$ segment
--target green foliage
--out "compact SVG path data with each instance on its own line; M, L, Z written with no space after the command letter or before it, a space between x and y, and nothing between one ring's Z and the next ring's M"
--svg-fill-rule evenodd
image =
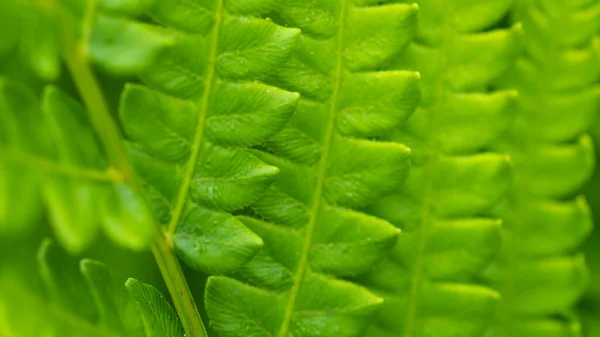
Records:
M155 27L134 20L123 15L139 15L148 9L156 1L152 0L138 0L122 1L108 0L88 1L66 0L45 1L41 5L32 0L4 1L0 5L0 11L6 19L3 23L7 28L3 32L0 44L0 54L16 47L25 63L39 76L47 80L54 80L60 75L61 69L60 61L61 47L71 39L77 41L82 45L80 51L106 70L118 74L135 74L150 63L159 50L170 44L171 40Z
M140 74L146 86L131 84L126 87L121 98L120 117L126 134L134 143L128 147L131 158L143 181L161 223L167 224L179 256L193 268L217 274L232 272L250 260L262 248L262 241L230 213L243 208L258 200L280 171L277 167L266 164L245 148L260 145L284 128L296 107L300 95L255 81L265 78L288 59L297 42L299 30L277 26L269 21L237 14L260 14L261 6L245 8L244 1L216 2L212 3L163 2L151 12L153 19L172 29L175 45L161 53L153 65Z
M32 336L235 337L502 337L595 337L600 300L597 284L591 284L579 246L592 230L591 210L581 190L595 168L590 131L600 109L600 0L19 0L0 3L0 337ZM119 259L113 272L97 261L80 256ZM67 253L45 238L34 261L34 248L44 236L51 236ZM136 250L136 259L116 250L114 244ZM585 254L598 259L594 241L590 241ZM158 267L137 259L151 252ZM592 281L597 283L597 262L591 261ZM163 286L170 293L173 306L162 295ZM593 187L589 187L590 202L596 201ZM575 311L575 305L587 288L586 296Z
M302 29L303 34L293 56L268 81L302 94L297 110L288 126L263 147L252 153L281 171L262 199L250 205L255 216L240 216L240 220L264 240L264 249L236 275L238 280L224 277L209 277L205 302L211 324L223 336L358 336L364 328L372 312L381 302L380 298L355 284L335 278L358 274L367 270L393 247L399 231L387 222L360 212L361 208L398 187L407 175L409 149L399 143L370 140L399 126L413 111L419 100L418 73L406 71L382 71L409 43L415 30L416 6L397 4L375 5L364 1L318 1L308 4L302 1L287 1L281 4L278 20L283 24Z
M487 151L491 143L508 128L514 116L517 95L514 90L488 90L489 84L511 66L519 52L520 25L507 29L489 29L503 17L510 8L508 1L420 1L420 23L416 40L403 55L394 61L394 68L419 70L423 77L423 97L415 115L388 135L389 139L406 143L413 151L413 165L406 184L394 193L371 206L368 211L390 221L404 231L389 258L359 279L383 297L385 301L369 334L379 336L481 336L494 312L500 295L479 282L476 277L490 262L501 245L501 221L488 215L490 208L506 193L510 180L510 160L505 154Z
M36 336L58 336L149 337L183 337L183 329L174 311L157 289L134 279L129 279L124 285L116 280L102 263L93 260L83 259L78 266L70 257L66 255L48 239L42 243L38 253L39 270L45 286L45 300L35 297L24 285L22 280L7 278L2 278L2 287L3 291L0 295L0 304L8 318L8 330L15 336L31 337Z
M600 88L596 85L600 70L598 59L598 45L593 42L600 20L600 1L534 1L520 3L515 12L515 19L523 22L525 46L523 55L503 81L501 85L517 88L521 95L519 118L513 127L497 144L497 148L510 154L515 164L516 178L511 197L497 212L505 219L504 226L505 247L490 277L501 292L503 299L494 336L525 336L578 336L581 328L572 314L572 308L585 289L588 277L583 257L576 249L591 230L590 210L583 196L578 196L579 190L594 171L594 154L590 138L585 134L600 106Z
M0 229L4 232L31 231L40 218L44 205L59 242L71 252L79 252L86 248L96 236L99 227L119 244L139 249L148 245L154 237L155 230L152 220L152 216L139 195L121 182L119 175L108 167L104 154L87 118L86 113L79 103L55 87L49 86L43 92L41 102L28 90L12 80L0 79L0 152L2 156L0 163Z

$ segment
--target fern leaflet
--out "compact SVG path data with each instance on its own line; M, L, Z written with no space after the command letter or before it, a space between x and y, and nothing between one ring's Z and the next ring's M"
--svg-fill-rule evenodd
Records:
M155 231L151 215L138 195L126 185L126 173L109 166L105 143L100 146L83 109L76 101L51 86L44 91L41 111L34 95L28 90L8 79L2 79L2 156L0 166L3 173L0 179L0 230L12 232L25 231L39 220L42 198L47 205L50 218L60 243L72 252L78 252L89 246L101 224L107 234L120 244L138 249L148 246ZM69 67L71 58L92 59L111 73L123 74L137 72L149 63L157 52L171 43L171 39L152 26L140 23L125 16L138 14L149 6L150 2L131 1L126 12L118 6L106 6L92 2L61 0L44 6L31 2L3 2L0 7L16 15L10 19L22 20L12 34L21 38L9 39L1 50L8 51L18 43L25 60L38 75L46 79L55 79L60 73L60 52L64 55ZM43 177L43 172L51 172L50 177ZM19 197L10 196L18 189Z
M411 40L415 25L416 7L404 5L378 5L372 1L284 1L275 17L279 23L303 29L298 49L269 81L302 94L298 109L288 126L260 149L252 152L266 162L280 168L281 172L262 198L250 206L256 216L237 217L266 242L263 250L235 276L243 282L225 277L211 277L207 286L205 302L212 326L223 336L357 336L364 328L370 314L382 300L360 287L331 276L347 276L362 272L382 258L395 242L398 231L386 222L356 211L402 184L407 172L409 150L402 144L369 140L397 126L413 112L419 97L417 73L401 71L377 71L402 51Z
M210 273L224 273L234 271L256 254L263 242L228 212L238 210L257 200L279 172L278 168L266 164L244 148L264 142L283 128L296 108L299 95L257 82L265 77L288 58L297 41L298 30L278 26L266 20L249 16L269 9L271 1L259 1L250 6L245 1L162 1L150 12L153 18L167 27L176 42L157 57L156 62L141 75L146 86L129 84L122 95L120 115L127 136L135 142L128 147L137 170L146 184L149 197L162 223L167 224L168 235L173 235L173 243L180 257L192 267Z
M423 99L414 116L387 137L408 144L414 152L413 166L405 186L368 208L371 213L388 220L404 230L390 258L359 279L386 299L370 332L371 336L480 336L493 316L499 297L498 293L478 282L476 277L490 262L500 247L500 221L485 215L504 194L510 182L510 164L506 155L486 151L491 143L509 126L516 103L515 90L487 91L489 84L511 66L519 52L518 41L520 27L487 31L509 10L509 1L424 1L418 1L421 10L420 25L416 40L395 63L395 67L420 71L423 76Z
M578 245L591 229L590 211L584 198L576 195L577 191L593 172L594 156L591 140L584 133L589 127L598 108L600 90L594 83L600 74L600 65L597 60L598 48L592 43L600 21L600 1L534 1L516 4L514 18L522 21L525 31L525 51L511 72L502 81L503 85L518 88L522 96L519 122L497 144L498 148L509 153L514 159L517 178L509 202L501 212L505 220L505 247L492 278L502 293L503 299L495 330L497 336L531 337L578 336L580 332L579 324L569 311L586 286L587 274L583 257L575 253Z
M4 231L23 231L36 223L42 209L42 200L48 205L47 210L59 242L72 252L78 252L87 247L101 227L113 240L127 246L140 249L147 246L154 237L155 229L152 224L152 215L135 192L123 184L121 174L107 166L104 153L87 119L84 109L73 99L54 87L47 87L43 94L41 109L37 98L28 90L10 80L2 79L0 83L0 118L3 132L0 141L3 156L0 162L0 222ZM75 134L70 130L79 130Z
M1 281L3 292L0 296L0 305L5 307L5 314L8 319L7 326L2 327L12 335L28 337L39 336L41 332L46 336L134 337L180 337L184 335L183 330L174 310L155 288L134 279L128 279L125 285L118 283L104 265L96 261L86 259L82 260L77 268L70 257L59 250L48 238L42 244L38 253L39 268L45 288L45 300L37 298L36 294L23 285L25 281L3 276Z

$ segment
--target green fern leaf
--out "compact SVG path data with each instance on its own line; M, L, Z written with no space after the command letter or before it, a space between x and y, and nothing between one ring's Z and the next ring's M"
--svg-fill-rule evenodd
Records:
M486 88L513 64L519 52L520 26L509 29L489 29L508 12L510 1L424 1L417 1L421 12L417 40L394 63L395 68L419 70L423 77L423 97L417 112L405 124L388 135L390 139L406 143L413 149L414 165L404 186L368 208L370 213L388 220L404 231L389 258L358 279L386 300L369 332L369 336L481 336L494 314L499 297L498 293L477 281L476 276L489 264L500 248L501 221L485 215L502 198L510 183L510 162L506 155L485 151L509 127L516 105L517 96L514 90L490 91Z
M38 336L42 333L46 336L151 337L180 337L184 335L183 330L174 310L155 288L134 279L129 279L125 286L117 282L107 268L101 263L86 259L81 261L78 268L71 258L58 249L48 238L41 246L38 255L40 271L46 291L47 299L40 298L19 280L4 276L0 280L3 291L0 295L0 306L7 308L4 313L7 326L3 327L10 335L29 337Z
M585 133L591 125L599 106L600 90L596 84L600 71L597 46L593 44L600 20L600 1L535 1L518 3L514 11L514 18L522 21L525 32L525 51L511 72L503 79L502 84L518 88L522 98L519 121L496 146L509 153L514 159L517 179L510 200L500 212L506 220L505 233L506 243L502 254L490 277L502 293L503 299L498 321L493 330L495 336L534 337L580 336L580 325L570 311L585 289L588 278L583 256L577 253L577 247L591 230L590 210L583 196L577 196L578 191L591 175L594 167L594 154L591 141Z
M109 15L98 15L95 24L90 43L90 53L91 59L97 65L106 71L115 74L136 74L152 64L154 59L160 50L172 44L172 39L152 25L143 24L123 17L113 17Z
M136 143L129 145L131 157L146 186L151 202L173 238L174 246L181 258L193 268L216 274L232 272L251 259L262 248L262 240L229 213L243 208L256 201L272 183L280 169L265 163L245 148L262 144L283 129L296 108L299 95L256 81L263 79L288 59L297 42L299 30L278 26L266 20L245 15L256 15L267 8L268 2L255 1L251 7L246 1L162 1L150 12L153 19L165 25L176 41L175 45L161 53L152 67L141 74L146 86L131 84L127 86L121 98L120 115L127 136Z
M10 80L0 79L0 127L2 131L0 165L0 225L3 232L20 232L29 230L39 220L43 202L47 205L46 209L59 242L71 252L79 252L88 246L95 237L99 228L103 228L106 233L117 242L126 246L139 249L147 246L156 233L151 221L152 215L139 197L131 189L120 182L120 176L108 167L102 150L90 125L84 109L73 99L53 86L45 88L40 109L38 99L30 92Z
M153 286L146 284L134 279L129 279L126 283L126 287L130 293L135 299L138 304L139 308L142 313L142 318L145 324L147 336L168 337L176 337L185 336L184 332L175 312L161 294Z
M283 1L275 18L282 24L302 29L303 33L297 51L266 81L302 93L298 109L288 126L261 148L251 152L262 160L279 168L280 173L262 198L249 206L256 216L238 216L240 220L264 240L264 249L235 275L237 279L225 277L210 277L207 286L205 304L212 325L223 337L236 336L358 336L363 330L370 315L381 302L380 298L353 283L334 278L362 273L384 257L397 240L398 230L385 221L358 211L399 186L407 176L409 149L399 143L370 140L400 125L414 110L419 100L418 73L406 71L382 71L411 41L416 23L416 7L407 5L382 4L374 1L292 1Z

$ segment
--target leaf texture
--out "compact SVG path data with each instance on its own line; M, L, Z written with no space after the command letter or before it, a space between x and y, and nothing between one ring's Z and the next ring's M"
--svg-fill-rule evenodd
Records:
M158 2L151 12L152 19L162 24L175 41L174 45L160 54L153 65L141 74L145 85L129 84L121 97L120 115L126 134L133 143L128 147L135 166L144 181L150 199L163 224L167 224L179 256L191 267L213 274L231 273L250 260L262 247L263 241L230 213L241 210L259 199L277 176L279 169L266 163L247 149L264 143L283 129L296 109L299 95L259 81L268 77L289 58L297 43L299 30L280 26L256 16L269 9L265 1L165 1Z
M49 86L44 90L41 105L36 97L26 89L8 79L0 79L0 171L0 229L4 232L27 232L39 221L44 204L59 243L72 252L79 252L89 246L100 228L116 242L128 247L140 249L146 247L153 239L155 232L150 211L145 207L140 197L128 187L122 184L120 175L107 166L104 154L82 106L76 101L55 87Z
M3 291L0 295L0 304L8 309L4 313L7 324L4 328L11 335L27 337L43 336L95 337L180 337L184 335L183 330L174 310L155 288L134 279L129 279L125 286L117 282L111 273L101 262L85 259L81 261L78 268L71 258L57 248L51 240L47 239L42 244L38 253L38 262L46 296L39 298L20 281L3 275L0 281Z
M404 183L408 170L409 148L399 143L373 140L396 127L412 114L419 100L419 77L416 72L382 70L405 49L413 37L416 26L416 6L376 1L303 1L290 0L282 2L273 18L281 24L302 29L303 33L291 58L265 80L302 95L296 112L284 130L252 153L265 162L279 168L280 173L261 198L250 205L251 212L237 218L263 239L263 250L232 278L220 276L208 278L205 303L212 327L223 337L244 336L347 337L361 335L371 314L381 303L381 298L353 283L336 278L349 276L364 272L388 253L395 243L399 231L386 221L359 211Z
M525 49L522 57L500 84L518 88L521 94L521 104L516 125L496 144L497 148L510 153L514 161L517 178L509 202L498 211L506 219L504 234L506 241L502 254L489 276L501 291L503 300L496 326L492 332L494 336L528 337L543 336L581 336L580 324L571 313L572 307L585 289L588 277L582 254L577 253L578 246L591 230L590 211L584 197L578 195L578 191L591 175L594 167L594 155L591 141L585 133L591 125L600 103L598 49L593 39L600 27L600 1L533 1L518 3L514 10L514 17L522 22L525 32Z
M514 90L488 90L489 84L509 69L519 55L521 27L517 25L509 29L491 29L509 10L510 2L502 0L472 1L437 1L417 0L420 10L420 22L417 37L404 53L393 61L394 67L419 71L423 77L422 86L423 96L417 112L405 123L385 136L389 139L405 143L413 149L413 163L406 184L366 209L369 213L387 220L404 230L390 257L357 279L385 299L375 321L366 336L419 336L456 337L481 336L492 319L499 300L499 294L476 278L496 255L501 244L501 221L489 215L491 208L500 201L508 189L511 178L510 160L505 154L489 151L490 145L508 129L513 119L518 96Z

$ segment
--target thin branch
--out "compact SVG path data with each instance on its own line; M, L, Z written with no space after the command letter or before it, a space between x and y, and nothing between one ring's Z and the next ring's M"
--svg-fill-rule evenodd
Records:
M175 232L183 213L196 167L200 159L200 155L204 134L204 129L209 107L210 97L215 85L217 56L218 56L219 39L219 35L223 17L224 0L217 0L215 7L214 27L210 38L211 42L208 52L208 67L205 82L205 87L198 113L198 120L195 135L192 144L190 158L187 165L187 169L175 203L175 208L170 222L167 228L167 235L172 236Z
M86 49L87 42L79 43L72 34L69 18L63 13L59 13L58 18L61 24L61 29L64 41L63 50L63 57L90 116L91 121L113 166L123 173L123 181L144 196L143 192L136 181L136 177L127 157L120 131L112 118L103 95L90 66ZM165 236L161 228L157 227L157 236L152 250L160 270L174 303L187 337L208 337L204 325L179 264L170 239ZM86 24L92 24L93 20L88 18ZM92 30L88 27L84 31Z
M176 256L170 243L170 239L166 237L162 231L160 231L156 243L151 249L167 286L170 292L176 310L179 314L180 319L188 336L195 336L208 337L206 332L196 305Z

